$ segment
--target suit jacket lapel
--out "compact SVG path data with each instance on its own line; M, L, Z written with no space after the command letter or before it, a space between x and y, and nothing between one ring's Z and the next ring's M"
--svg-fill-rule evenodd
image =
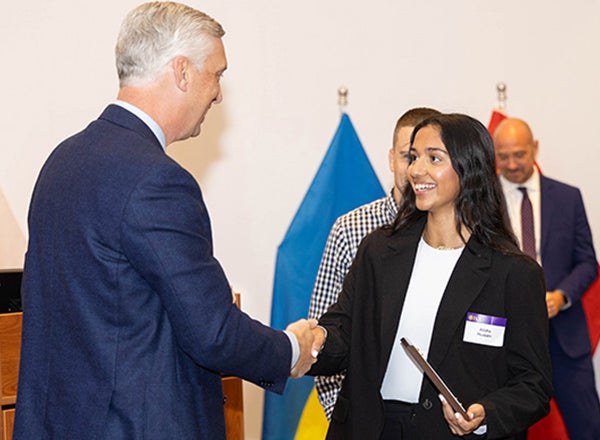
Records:
M540 200L541 208L540 206L541 216L541 236L540 251L541 261L544 262L544 245L548 242L551 229L551 223L553 217L552 212L554 208L553 200L554 202L552 183L545 177L541 175L540 178Z
M439 366L444 358L459 327L465 319L471 305L479 294L488 278L491 265L491 250L482 246L477 240L472 238L468 243L457 263L446 288L440 304L434 326L429 353L429 361L435 367Z

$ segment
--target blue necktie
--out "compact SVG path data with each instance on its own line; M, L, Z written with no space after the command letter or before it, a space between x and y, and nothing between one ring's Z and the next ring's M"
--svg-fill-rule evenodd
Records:
M528 195L526 186L517 188L521 191L523 195L521 207L521 219L522 241L522 248L523 252L536 259L535 234L534 229L533 214L532 205Z

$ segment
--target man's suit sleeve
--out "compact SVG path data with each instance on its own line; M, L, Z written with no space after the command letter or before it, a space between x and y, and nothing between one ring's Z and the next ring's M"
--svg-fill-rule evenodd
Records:
M574 240L572 254L573 268L565 278L559 282L556 289L564 291L568 295L571 302L580 301L583 295L597 276L597 264L595 251L593 245L593 241L580 190L575 189L573 195L574 211Z
M238 376L276 392L282 392L290 371L291 351L290 341L284 333L265 326L240 311L233 305L230 286L219 263L214 257L209 217L198 186L191 175L174 163L156 167L137 185L123 214L121 237L126 256L135 269L159 296L181 348L203 368Z

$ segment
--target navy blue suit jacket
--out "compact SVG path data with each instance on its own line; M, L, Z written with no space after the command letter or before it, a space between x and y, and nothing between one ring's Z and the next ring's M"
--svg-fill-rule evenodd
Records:
M580 191L576 188L541 175L540 179L541 197L541 259L548 291L563 290L572 302L571 307L561 312L550 321L551 330L550 337L554 337L565 354L573 358L586 354L591 354L591 344L585 316L581 300L585 292L597 276L597 262L590 229Z
M282 392L290 370L291 348L287 335L256 322L233 306L230 286L218 261L214 258L209 217L198 186L193 177L165 154L155 136L141 120L121 107L111 105L88 128L63 142L49 157L36 183L29 214L29 242L23 280L24 317L21 361L14 439L225 439L220 372L236 375L277 392Z

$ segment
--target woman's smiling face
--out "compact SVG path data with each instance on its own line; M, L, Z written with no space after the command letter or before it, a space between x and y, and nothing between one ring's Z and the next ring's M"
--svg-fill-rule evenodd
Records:
M408 178L416 197L416 205L419 210L427 211L433 214L449 214L454 218L455 208L455 201L460 191L460 182L459 177L452 165L449 153L443 143L438 129L434 126L429 125L420 129L416 134L410 150L411 160L408 169Z

